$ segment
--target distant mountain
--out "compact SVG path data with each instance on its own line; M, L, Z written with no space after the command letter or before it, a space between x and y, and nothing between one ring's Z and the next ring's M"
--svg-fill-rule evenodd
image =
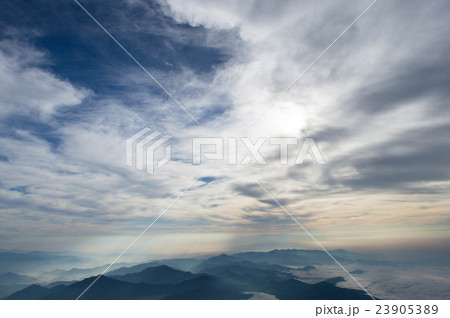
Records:
M370 297L356 290L340 288L335 286L338 282L346 280L342 277L335 277L318 284L309 284L298 281L294 275L289 272L289 268L278 265L272 268L266 263L255 263L247 261L243 261L240 257L222 254L216 257L210 258L200 264L205 273L222 278L239 287L246 291L261 292L272 295L280 299L371 299ZM301 269L306 271L315 270L314 266L306 266ZM254 253L252 259L262 259L259 257L253 257Z
M225 265L227 266L211 267L206 269L205 272L209 274L223 279L239 287L244 291L258 291L264 289L268 282L279 281L295 278L292 274L273 270L266 270L255 267L246 267L238 265Z
M42 276L47 278L51 278L51 280L69 281L81 279L86 277L96 275L103 272L110 264L106 264L102 266L93 267L89 268L73 268L68 270L62 269L57 269L43 273ZM120 263L112 264L111 269L116 269L129 264L127 263L124 262Z
M289 250L274 250L269 252L255 252L239 253L231 255L223 254L203 259L178 259L155 261L117 269L110 272L105 276L101 276L93 286L83 295L82 299L248 299L254 297L253 293L271 298L286 299L317 299L322 300L331 299L372 299L362 291L338 287L337 283L344 281L344 277L336 277L314 284L302 282L294 275L297 270L315 273L315 267L309 264L329 264L329 256L321 251ZM77 281L59 281L51 283L46 286L32 285L11 294L5 299L75 299L95 280L97 275ZM180 269L180 267L189 267L190 271ZM339 251L340 255L349 254L344 251ZM179 268L175 268L167 264L175 264ZM13 277L13 273L8 273L7 277Z
M324 281L327 282L331 284L336 285L337 283L345 281L345 278L340 276L336 277L330 278Z
M308 272L316 269L317 268L311 265L308 265L303 267L297 268L297 270L305 272Z
M194 269L194 272L208 272L208 269L213 268L222 267L220 266L238 265L242 267L251 268L256 268L265 270L284 271L289 271L290 268L274 264L270 264L264 261L262 262L258 262L248 261L242 258L236 256L232 256L225 254L220 255L208 258L199 263Z
M167 296L162 299L192 300L231 300L248 299L252 297L252 294L245 294L238 288L225 281L213 276L207 275L202 275L194 279L186 281L177 285L176 286L176 292L172 295Z
M29 286L29 284L0 284L0 299L1 299L8 296L17 291L24 289L24 288Z
M363 293L356 290L340 288L328 282L324 282L316 284L307 284L291 278L291 274L243 267L236 264L208 269L215 274L195 274L179 271L166 266L148 268L141 272L112 277L103 276L83 295L82 299L232 299L249 299L254 295L248 291L260 292L275 296L279 299L370 299ZM72 284L44 287L37 285L32 285L10 295L5 299L75 299L97 278L94 276Z
M56 265L61 266L86 263L86 259L61 252L45 252L37 251L27 252L5 251L0 253L0 270L4 272L35 272L39 270L44 270Z
M5 298L5 299L14 300L35 300L42 299L49 291L49 289L41 286L40 285L36 285L34 284L14 293L11 295Z
M201 262L201 266L204 267L212 267L217 266L226 265L243 261L243 259L225 254L220 254L220 255L212 257L209 258Z
M63 285L67 286L77 282L76 280L71 280L73 281L56 281L48 284L43 287L49 288L52 288L56 286Z
M11 272L7 272L7 273L0 275L0 284L30 284L34 283L38 281L36 278L28 276L18 274Z
M223 254L205 259L188 258L184 259L169 259L153 261L128 267L123 267L117 268L118 265L112 266L118 269L111 270L106 274L110 276L122 275L139 272L149 267L154 267L162 265L166 265L179 270L200 273L210 267L222 266L239 263L240 266L247 267L283 271L290 270L285 266L305 266L300 270L307 271L315 268L310 264L334 264L333 260L323 251L315 250L303 250L287 249L285 250L274 250L267 252L252 252L238 253L231 255ZM74 269L67 271L49 272L49 274L58 274L58 279L73 279L73 275L92 274L100 272L101 266L93 269ZM356 259L359 254L340 249L331 251L336 253L336 258L340 261L344 262L348 260L338 255L345 255Z
M288 266L299 266L333 264L334 262L329 256L329 255L323 251L317 250L303 250L287 249L285 250L274 250L267 252L249 252L233 254L234 257L238 257L245 260L255 262L265 262L273 264ZM334 257L340 261L345 262L348 260L341 256L336 256Z
M7 296L14 292L22 289L26 287L30 284L38 282L36 278L15 273L11 272L8 272L0 275L0 298Z
M334 257L338 257L343 258L349 260L356 260L364 257L367 256L360 253L350 251L343 249L332 249L334 250L329 250L330 254L334 256Z
M163 265L156 267L149 267L140 272L127 274L122 276L118 275L113 276L109 275L107 276L118 280L136 283L163 284L176 284L191 279L193 279L199 276L191 273L177 270L171 268L165 265Z
M154 267L162 265L166 265L179 270L186 271L190 271L202 261L194 258L187 258L185 259L169 259L153 261L129 267L121 267L115 270L108 271L107 275L110 276L118 275L122 275L139 272L149 267Z
M244 294L234 287L214 277L206 275L201 275L196 278L172 285L153 285L145 283L132 283L118 280L108 277L100 277L96 283L83 295L82 299L108 300L131 299L248 299L253 295ZM9 296L5 299L76 299L93 281L97 277L91 277L68 286L61 285L51 288L47 288L37 285L33 285Z
M337 287L328 282L322 282L315 284L309 284L293 279L284 281L271 283L265 288L264 292L273 295L281 300L296 300L300 299L307 300L346 300L350 299L355 300L370 300L371 298L362 291Z

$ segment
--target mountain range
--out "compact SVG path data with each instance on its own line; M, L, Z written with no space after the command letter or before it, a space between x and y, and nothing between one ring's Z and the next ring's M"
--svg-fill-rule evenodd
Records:
M128 267L124 267L114 270L99 278L83 295L81 299L220 299L249 299L253 297L253 293L263 293L272 295L278 299L371 299L368 295L359 290L343 288L336 285L344 278L337 277L313 284L300 281L293 272L296 266L306 266L299 269L313 270L312 264L329 264L321 251L284 250L275 250L268 252L252 252L229 255L223 254L202 259L174 259L155 261ZM78 281L55 282L45 285L33 284L9 295L4 299L75 299L99 276L91 276Z

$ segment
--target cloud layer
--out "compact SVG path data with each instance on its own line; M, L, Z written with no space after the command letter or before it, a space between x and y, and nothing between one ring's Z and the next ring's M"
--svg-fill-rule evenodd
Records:
M171 92L201 124L197 125L96 25L74 4L53 4L43 17L41 1L25 10L17 4L2 13L5 27L0 44L0 129L1 248L51 249L94 250L106 240L112 242L105 252L115 253L132 237L148 225L197 177L201 178L152 229L157 250L175 252L248 248L313 246L309 240L261 188L252 181L254 177L326 245L336 247L370 244L396 240L448 239L449 145L449 82L448 5L444 1L403 3L396 1L375 3L254 125L249 126L370 3L357 1L293 1L271 2L247 1L244 5L235 1L212 2L167 0L156 3L136 1L114 2L106 13L101 3L86 1L86 8ZM261 137L314 137L328 165L322 167L310 161L301 166L278 164L278 147L264 148L269 164L227 165L225 161L207 161L196 167L191 164L192 137L249 137L254 141ZM125 167L125 140L145 126L173 135L173 160L152 176ZM49 236L61 238L59 242L50 243ZM143 244L135 248L147 251L151 248ZM22 17L18 23L12 16ZM290 163L297 153L292 151Z

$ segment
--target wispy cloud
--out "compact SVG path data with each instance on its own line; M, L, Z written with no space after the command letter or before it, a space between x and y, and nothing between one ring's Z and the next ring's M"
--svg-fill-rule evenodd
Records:
M1 11L9 32L3 32L0 44L0 115L0 188L2 225L0 232L5 246L18 247L32 241L36 246L40 236L50 233L56 237L87 237L126 236L136 232L185 186L199 176L204 184L193 188L154 231L166 243L169 230L179 231L173 236L194 238L187 232L223 233L214 237L215 244L222 246L237 244L239 234L258 245L258 223L269 231L271 226L290 243L290 229L280 212L250 180L255 174L278 199L326 241L345 244L358 237L370 236L374 241L384 239L377 231L388 224L392 229L388 236L397 238L402 233L410 239L432 236L440 221L448 218L448 139L450 124L447 104L449 79L448 6L443 0L428 4L418 1L409 2L408 7L394 2L378 2L251 128L245 129L275 97L289 85L348 25L370 2L327 1L320 5L313 1L247 2L226 1L216 2L169 0L151 3L138 1L112 2L105 11L98 2L86 1L85 5L187 108L202 125L195 127L170 99L76 6L68 3L52 4L45 15L39 16L41 3ZM206 162L199 166L191 165L192 136L238 137L242 135L253 138L274 136L315 137L328 165L279 166L276 161L261 167L253 164L230 166L223 162ZM129 136L147 126L173 135L173 160L152 177L125 167L124 142Z

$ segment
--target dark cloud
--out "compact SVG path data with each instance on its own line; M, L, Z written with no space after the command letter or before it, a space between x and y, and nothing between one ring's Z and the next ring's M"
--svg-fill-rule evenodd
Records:
M262 203L267 204L275 208L280 208L279 204L281 204L281 206L285 207L291 202L295 201L295 200L284 198L277 198L278 203L276 202L272 199L262 200L257 200Z
M237 192L240 195L246 196L254 198L260 198L264 196L265 194L264 192L259 185L255 184L235 184L233 187L233 191Z
M348 115L354 115L361 112L366 116L372 116L381 112L392 111L407 104L426 97L439 97L447 101L450 96L450 91L448 88L450 85L450 56L443 53L450 50L448 47L446 50L442 52L443 56L430 60L423 56L419 55L414 58L412 62L397 65L386 75L367 85L362 87L355 95L351 97L347 104L350 106ZM439 105L434 102L428 106L431 108L437 107L440 109Z
M30 192L28 191L28 187L26 186L17 186L19 187L15 187L8 189L11 191L15 191L19 192L23 194L29 194Z
M244 219L250 222L252 227L267 227L284 226L288 224L292 223L292 219L286 217L286 215L278 214L261 213L255 214L257 213L253 214L248 214L243 216L243 220Z
M348 186L355 190L361 190L371 188L423 193L440 193L440 189L430 186L425 182L438 181L447 181L450 177L450 156L447 137L450 133L450 125L420 128L395 136L389 141L375 147L369 147L362 149L360 154L355 154L356 158L346 157L337 162L330 163L327 182L331 184L339 184ZM358 174L349 178L336 178L332 176L333 168L338 168L344 166L352 166ZM414 183L422 183L422 187L411 185Z

